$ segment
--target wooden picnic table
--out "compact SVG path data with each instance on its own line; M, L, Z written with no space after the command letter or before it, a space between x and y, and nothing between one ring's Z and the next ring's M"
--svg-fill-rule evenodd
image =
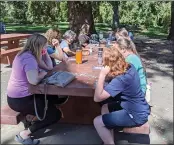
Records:
M4 44L4 41L8 41L7 42L8 49L18 48L19 46L19 41L22 39L28 38L31 34L23 34L17 33L13 33L11 34L1 34L0 36L1 42L1 46L5 45Z
M94 66L98 66L97 61L97 55L98 49L95 48L93 54L89 56L83 57L83 63L81 64L76 64L75 60L74 58L70 58L70 60L66 63L62 62L56 66L53 70L54 71L66 71L74 73L76 75L76 79L74 80L64 88L58 87L54 85L47 85L47 94L54 95L62 95L71 96L66 104L62 105L62 110L64 114L64 118L60 122L69 123L88 124L92 124L93 120L96 116L100 114L100 106L99 104L94 102L93 99L95 88L96 81L99 75L100 71L101 70L95 69L93 69ZM44 94L44 84L40 84L36 86L32 85L29 86L30 93L37 94Z

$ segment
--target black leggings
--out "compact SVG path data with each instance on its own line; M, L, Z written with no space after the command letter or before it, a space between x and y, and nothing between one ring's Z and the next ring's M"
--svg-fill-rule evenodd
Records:
M48 107L45 119L42 121L37 121L32 124L29 128L32 133L33 133L40 129L48 126L55 123L60 120L61 116L61 111L56 108L55 104L58 104L58 96L53 96L47 95L48 105ZM36 115L35 113L34 104L34 95L33 95L22 98L12 98L8 97L8 99L7 99L9 107L15 111L19 112L24 115L30 114L31 115ZM36 95L36 101L38 114L42 119L44 112L45 103L44 99L44 95L40 94L38 94Z

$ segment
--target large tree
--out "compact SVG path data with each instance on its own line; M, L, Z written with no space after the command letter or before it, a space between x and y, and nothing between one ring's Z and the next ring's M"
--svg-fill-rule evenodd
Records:
M110 1L111 5L112 5L114 14L113 13L113 18L112 29L114 30L119 27L119 1Z
M92 2L88 1L89 2L85 1L68 1L68 17L70 25L70 29L73 30L78 36L81 27L84 23L86 18L86 20L88 20L90 26L89 33L94 33L96 32L95 29L93 17L92 10Z
M171 26L168 38L169 40L173 40L174 42L174 1L172 1L171 4Z

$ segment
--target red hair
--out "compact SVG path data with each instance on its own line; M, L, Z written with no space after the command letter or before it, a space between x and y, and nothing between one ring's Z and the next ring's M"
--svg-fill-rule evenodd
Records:
M103 56L103 62L105 67L106 65L110 67L110 71L108 75L109 78L113 78L114 77L125 73L129 66L129 65L125 60L123 56L121 54L117 49L112 47L113 48L107 49L105 50Z

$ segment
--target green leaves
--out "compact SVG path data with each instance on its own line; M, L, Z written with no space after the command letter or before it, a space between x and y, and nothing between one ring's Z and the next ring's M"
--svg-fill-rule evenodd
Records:
M120 23L128 25L151 26L161 26L167 29L171 23L171 10L170 8L171 2L155 1L122 1L118 2L114 1L91 1L92 5L92 9L94 21L98 23L106 23L112 26L113 18L113 14L117 4L119 8L118 14ZM28 23L37 24L52 25L59 22L68 22L68 10L67 1L60 1L62 2L56 1L0 1L1 15L1 21L12 23ZM77 7L83 7L84 4L90 2L79 1Z

